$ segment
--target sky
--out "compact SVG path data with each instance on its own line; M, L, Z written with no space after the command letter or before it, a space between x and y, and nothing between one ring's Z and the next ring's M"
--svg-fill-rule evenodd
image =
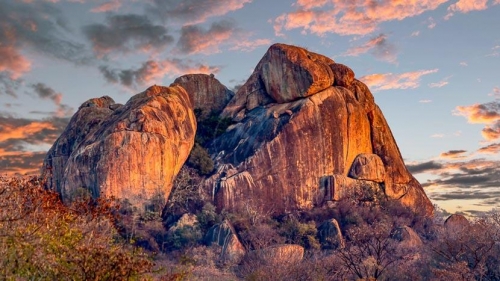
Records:
M500 207L500 0L272 0L0 0L0 175L38 173L46 152L64 129L71 116L86 99L108 95L121 104L153 84L168 85L177 77L189 73L211 73L231 90L244 83L271 43L282 43L296 45L327 56L353 69L357 78L366 83L373 93L389 124L409 169L422 184L431 201L448 212L478 213Z

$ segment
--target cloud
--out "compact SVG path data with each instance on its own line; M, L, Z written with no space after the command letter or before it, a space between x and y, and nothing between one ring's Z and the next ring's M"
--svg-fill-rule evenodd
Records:
M19 88L23 81L22 79L12 79L11 75L10 75L6 72L0 72L0 95L7 95L15 98L18 96L17 93L18 88Z
M417 163L411 164L407 164L406 166L409 172L413 174L417 174L422 173L433 170L440 169L444 166L440 163L433 161L429 161L427 162Z
M428 84L429 87L432 88L440 88L445 86L449 84L448 80L450 80L448 79L452 77L450 75L449 77L445 77L445 78L437 82Z
M445 20L447 20L453 16L454 12L467 13L472 11L476 11L483 10L487 9L487 4L488 0L460 0L455 3L449 6L448 9L449 13L445 16Z
M121 0L113 0L106 2L92 9L91 8L91 12L98 13L114 11L117 11L122 5L123 4L119 1Z
M56 105L60 105L61 103L62 98L62 94L57 92L43 83L38 83L30 85L40 99L49 99L53 101Z
M45 114L53 116L61 117L70 116L73 112L73 108L65 104L61 103L63 95L55 91L55 90L43 83L38 83L34 84L29 85L34 91L37 96L41 99L47 99L52 101L56 106L56 112L31 112L29 113Z
M396 62L397 58L397 51L395 45L387 41L387 35L381 34L372 38L364 44L360 46L349 49L346 53L342 54L345 56L358 56L362 54L366 53L370 51L375 57L381 60L389 62Z
M454 115L466 117L469 123L482 124L492 124L500 120L500 103L496 101L482 104L475 104L468 106L457 106L453 112Z
M206 65L178 59L167 59L159 61L150 60L143 63L139 68L131 69L124 69L120 70L116 69L112 69L107 66L101 66L99 69L106 80L111 83L118 83L130 88L134 88L137 86L150 85L156 83L161 83L162 78L166 76L171 76L195 73L203 73L207 74L214 73L218 73L219 67Z
M20 174L31 173L31 174L38 173L45 155L47 148L51 146L63 131L69 121L69 118L57 118L53 117L41 120L18 118L0 113L0 169L3 174L12 175L16 173Z
M428 26L426 26L430 29L432 29L437 25L434 19L435 18L429 17L428 20Z
M432 138L444 138L445 136L445 135L441 133L437 133L430 136Z
M17 79L30 70L31 64L29 59L22 54L22 50L27 49L56 58L61 59L79 64L87 63L90 59L88 52L86 52L84 45L68 38L73 37L72 31L66 23L66 18L56 6L50 3L39 1L29 3L25 1L4 0L0 9L0 71L8 71L13 79Z
M449 159L457 159L466 157L463 155L468 151L464 150L449 150L449 151L441 153L440 156L440 158Z
M284 30L301 29L305 32L309 32L320 36L329 33L333 33L341 35L364 35L369 34L377 30L379 24L384 22L403 19L419 15L426 11L433 10L448 0L401 1L397 2L388 0L376 1L367 0L353 1L336 0L315 2L308 0L298 0L294 5L298 9L290 13L280 15L275 19L274 28L277 35L281 34Z
M494 125L490 126L484 126L486 127L482 129L481 133L483 137L484 138L488 141L492 141L496 140L500 138L500 122L496 122Z
M460 62L459 64L462 66L468 66L468 63L466 62Z
M420 35L420 31L414 31L413 33L412 31L411 37L415 37Z
M419 100L419 103L430 103L433 101L428 99L422 99L424 100Z
M108 15L105 24L93 24L83 27L83 31L88 40L92 43L94 51L100 56L113 52L129 53L136 50L147 51L155 50L158 51L164 50L169 44L173 43L174 39L168 32L166 28L160 25L153 24L146 16L131 14L125 15Z
M0 72L6 71L10 74L10 78L14 80L18 79L20 77L31 69L31 62L26 58L22 55L19 52L14 46L2 46L0 43Z
M484 147L480 147L482 148L478 149L478 153L491 154L496 154L500 152L500 143L495 143Z
M492 91L493 92L488 95L495 97L496 98L500 98L500 87L494 87Z
M420 87L420 79L422 76L438 72L438 69L432 69L430 70L421 70L412 72L408 72L399 74L388 73L384 74L373 74L364 76L359 79L364 82L374 92L383 90L398 89L414 89Z
M192 25L205 22L208 18L226 15L227 13L241 9L244 5L252 2L252 0L153 0L148 9L148 13L155 15L160 19L164 20L166 19L180 22L184 25Z
M272 44L271 40L267 39L257 39L253 40L237 40L234 44L229 50L235 51L239 51L250 52L261 46L268 46Z
M222 20L221 21L215 22L206 30L197 25L191 25L183 26L181 30L181 35L177 44L177 51L183 54L194 54L198 53L209 54L219 52L219 45L232 37L236 30L236 21Z

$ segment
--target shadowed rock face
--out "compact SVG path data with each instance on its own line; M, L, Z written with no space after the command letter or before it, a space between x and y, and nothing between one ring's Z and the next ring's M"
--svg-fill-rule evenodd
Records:
M213 141L210 150L218 166L218 170L205 184L212 191L216 205L220 208L232 209L242 202L250 202L266 210L281 212L292 209L311 209L316 203L338 198L343 194L350 194L349 189L362 185L382 190L387 197L400 200L404 204L426 214L433 213L433 207L420 185L407 170L399 150L386 121L367 86L355 78L352 70L325 57L294 46L276 44L271 47L256 67L254 72L225 108L221 116L232 117L234 122L223 135ZM327 175L347 179L333 190L322 189L319 181ZM347 180L349 176L356 178Z
M235 94L229 90L212 75L200 74L189 74L176 78L172 85L177 84L183 87L189 95L194 109L201 109L206 114L214 111L220 113Z
M189 97L185 90L180 86L166 87L154 86L141 93L134 96L123 106L115 105L111 98L106 97L90 100L82 105L73 117L65 130L53 146L45 158L43 175L48 179L48 187L59 192L65 201L69 201L83 192L88 193L95 197L102 196L128 200L133 206L143 211L154 200L164 201L168 198L175 177L187 158L193 145L196 128L196 122Z

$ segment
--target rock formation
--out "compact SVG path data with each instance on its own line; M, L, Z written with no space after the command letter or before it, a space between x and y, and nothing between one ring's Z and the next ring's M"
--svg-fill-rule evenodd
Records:
M196 122L189 96L181 86L164 87L153 86L145 91L134 96L123 106L115 105L112 99L106 97L90 100L84 103L73 117L65 130L50 150L45 159L43 174L48 182L48 188L58 191L62 196L63 200L68 201L83 192L95 197L103 196L126 200L135 207L143 211L151 204L165 202L171 192L172 182L187 158L193 145L196 128Z
M339 199L359 186L382 191L388 198L400 200L405 205L429 215L433 212L433 207L420 185L407 170L388 125L367 86L355 78L354 72L349 68L326 57L301 48L282 44L272 45L259 63L250 77L224 109L222 116L232 118L235 124L231 125L224 134L213 141L210 150L218 166L217 172L206 182L206 187L212 191L215 203L219 208L234 209L242 202L253 202L263 209L281 212L292 209L308 209L321 202ZM338 183L334 186L321 186L324 177L332 177L331 183Z
M189 95L194 109L201 109L204 114L210 113L212 110L219 114L235 94L222 84L212 75L200 74L189 74L176 78L173 84L177 84L183 87Z
M237 236L236 232L234 228L229 221L225 220L221 224L217 224L211 227L208 231L205 237L205 243L210 246L210 245L214 244L218 245L222 247L221 257L220 257L222 261L236 264L240 262L243 257L246 253L245 249L239 240Z
M468 220L464 215L458 214L455 214L451 215L445 220L444 225L445 229L446 229L451 232L460 231L464 230L470 226L470 222Z

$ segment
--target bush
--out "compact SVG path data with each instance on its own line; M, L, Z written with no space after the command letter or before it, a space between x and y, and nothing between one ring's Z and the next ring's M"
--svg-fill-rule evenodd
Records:
M152 268L152 264L144 252L122 240L114 228L116 208L113 200L107 200L103 199L86 201L77 201L68 207L62 204L58 194L42 189L43 183L39 178L23 179L12 179L0 178L0 280L23 279L68 280L115 280L139 278L143 273L147 272Z

